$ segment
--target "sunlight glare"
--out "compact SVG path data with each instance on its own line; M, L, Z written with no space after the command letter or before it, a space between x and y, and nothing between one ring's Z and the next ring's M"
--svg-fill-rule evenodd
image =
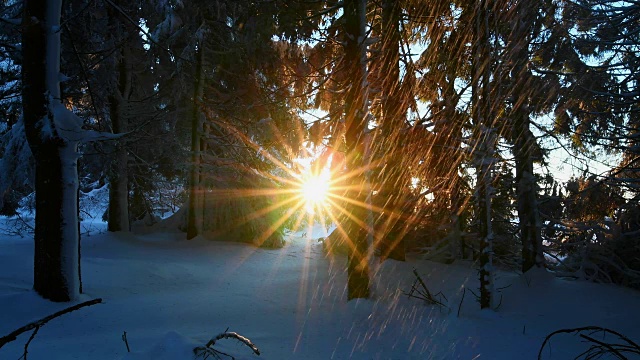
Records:
M325 204L330 188L330 177L327 171L320 174L308 177L301 185L301 192L307 206L307 210L312 212L314 208Z

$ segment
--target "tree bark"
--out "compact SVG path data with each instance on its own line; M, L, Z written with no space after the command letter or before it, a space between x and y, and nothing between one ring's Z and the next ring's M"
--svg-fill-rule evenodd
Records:
M491 75L491 46L489 38L488 17L488 7L487 0L482 0L477 4L475 18L475 33L472 70L472 116L474 123L474 141L475 145L473 154L477 175L476 187L477 219L479 226L480 245L479 266L480 294L480 307L484 308L493 308L493 270L492 266L493 246L492 217L492 170L495 153L494 147L496 139L492 127L493 112L490 87Z
M79 267L78 190L77 161L77 142L61 136L57 128L54 116L61 109L59 79L60 49L60 38L59 31L61 8L61 0L50 0L45 2L26 0L24 4L22 46L23 61L22 68L22 89L23 112L26 135L36 163L35 190L36 211L34 240L35 244L34 259L34 290L44 298L54 301L70 301L77 298L80 290Z
M126 138L121 138L117 141L115 155L112 161L109 180L110 184L108 215L109 213L108 227L108 231L130 231L129 210L129 196L128 157L127 142ZM110 98L110 115L113 133L125 133L128 129L128 102L131 92L131 82L130 55L125 41L121 50L119 58L116 68L118 76L118 85L116 91Z
M517 1L515 14L518 16L513 21L514 26L513 37L508 44L514 66L509 77L514 83L512 97L513 101L512 118L513 123L512 134L514 147L513 149L516 171L518 223L519 232L522 245L522 271L525 272L535 266L543 266L544 262L542 247L541 227L539 216L537 193L537 185L533 170L533 158L536 145L534 136L530 129L530 112L529 107L531 90L528 81L532 76L527 67L529 56L528 48L533 19L531 15L532 5L531 1Z
M406 107L403 103L403 97L401 93L400 70L400 3L393 0L383 0L382 5L382 64L381 68L382 86L382 104L383 116L381 125L385 156L387 157L381 193L385 205L379 222L378 233L380 253L382 259L390 258L396 260L405 261L405 245L404 240L405 226L402 222L404 201L403 194L407 191L406 184L400 161L401 153L400 149L401 133L404 126L406 115Z
M514 150L516 169L517 198L518 220L518 225L522 246L522 271L525 272L535 266L539 267L544 265L544 258L542 250L542 244L541 231L537 198L537 186L533 171L533 165L532 152L534 140L529 128L529 121L528 116L516 120L515 129L519 135L516 139Z
M461 188L460 184L462 181L458 174L451 174L454 178L451 187L451 193L450 219L451 227L449 237L450 237L449 244L452 261L453 260L464 258L465 251L462 240L462 230L460 218L461 206Z
M201 159L201 139L203 132L203 124L200 107L202 103L204 83L203 60L203 44L201 40L196 51L196 72L195 77L192 115L192 140L191 144L192 160L189 182L190 187L189 192L187 220L187 241L193 238L202 232L202 208L201 204L203 195L200 183Z
M364 42L365 37L366 13L366 0L349 0L344 2L344 10L346 41L345 48L345 65L351 78L345 101L345 123L346 161L348 174L347 185L347 197L352 201L344 207L349 211L346 222L347 238L350 243L348 255L348 299L361 298L368 298L370 294L369 285L369 277L367 231L373 231L367 228L366 221L368 213L365 206L367 197L365 190L364 161L364 132L366 128L367 105L366 98L366 46Z

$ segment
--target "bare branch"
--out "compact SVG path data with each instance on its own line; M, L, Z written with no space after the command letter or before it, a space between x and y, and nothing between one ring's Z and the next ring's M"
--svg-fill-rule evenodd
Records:
M42 326L53 319L82 308L96 304L101 303L103 299L99 298L88 301L69 307L36 321L30 323L15 330L9 334L0 338L0 348L1 348L8 343L16 340L19 335L23 333L34 329L38 330ZM25 351L26 354L26 348Z

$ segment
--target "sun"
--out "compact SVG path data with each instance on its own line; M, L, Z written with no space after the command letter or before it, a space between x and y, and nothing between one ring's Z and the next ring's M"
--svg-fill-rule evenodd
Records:
M300 191L308 210L312 210L318 207L326 205L330 191L330 177L328 172L323 172L317 175L310 175L303 180L300 187Z

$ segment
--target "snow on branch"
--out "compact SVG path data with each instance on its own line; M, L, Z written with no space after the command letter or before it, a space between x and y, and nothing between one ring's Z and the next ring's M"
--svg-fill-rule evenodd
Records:
M32 157L31 150L27 142L23 118L21 116L18 121L12 127L9 131L0 137L0 146L4 147L0 161L0 194L3 194L11 188L13 184L18 184L22 185L31 183L34 176L33 167L30 166ZM2 207L4 198L0 195L0 208Z
M11 18L0 17L0 22L1 22L16 26L20 26L22 24L22 20L21 19Z
M230 332L226 331L219 334L207 342L206 346L197 347L193 350L196 356L201 356L204 360L211 356L216 359L221 359L221 354L234 360L234 357L230 355L215 349L213 347L218 340L223 339L227 339L231 338L239 341L243 344L250 348L255 355L260 355L259 349L247 338L235 332Z
M69 141L84 143L102 140L113 140L121 137L125 134L116 134L82 129L83 120L72 111L66 108L60 101L56 101L52 98L50 98L50 108L52 113L56 131L58 135Z
M574 358L587 360L598 359L607 355L617 359L628 359L627 355L640 355L640 345L620 333L613 330L596 326L588 326L578 328L557 330L547 335L542 344L538 354L538 360L543 358L543 351L547 346L551 352L550 342L551 338L559 334L573 334L578 336L589 344L589 348ZM595 338L595 334L601 334L602 341ZM605 342L605 337L611 337L614 336Z

